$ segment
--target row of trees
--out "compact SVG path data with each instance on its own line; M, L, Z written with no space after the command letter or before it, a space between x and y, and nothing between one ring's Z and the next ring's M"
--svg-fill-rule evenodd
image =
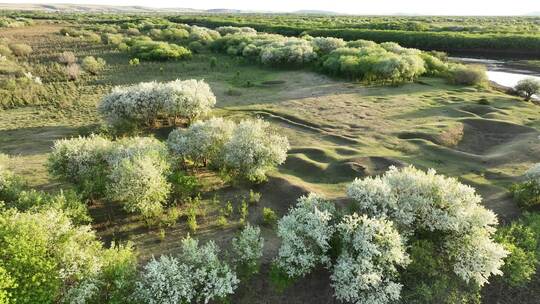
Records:
M244 120L237 124L219 118L215 118L204 122L197 122L187 129L179 129L171 132L167 145L153 138L147 137L127 137L114 141L96 135L56 141L49 157L49 171L55 177L75 185L80 193L87 197L96 199L104 198L110 201L122 203L127 211L141 214L147 218L158 217L171 199L172 180L176 171L180 164L176 161L181 158L181 163L207 164L235 178L258 182L265 180L267 172L285 161L289 145L286 137L278 135L271 130L269 124L261 120Z
M232 32L213 42L212 47L215 50L253 59L267 65L278 66L298 66L310 64L329 74L370 82L381 82L396 83L412 81L422 75L440 76L447 77L455 83L470 85L480 84L487 79L485 72L473 67L447 62L445 56L437 53L428 53L413 49L407 49L394 42L377 43L365 40L355 40L347 42L340 38L303 36L302 38L287 37L273 34L257 34L253 32L239 33ZM470 77L471 74L478 77Z
M311 24L304 22L295 24L295 17L287 17L291 19L281 23L278 16L259 19L255 17L248 17L248 22L243 18L239 20L227 20L227 17L218 17L200 16L198 17L172 17L168 20L181 23L200 24L211 28L222 26L251 27L261 32L274 33L289 36L297 36L306 35L341 38L349 41L363 39L379 42L396 42L407 47L425 50L456 51L474 51L515 54L539 55L540 36L532 34L534 30L529 29L516 33L504 33L499 30L483 33L470 33L466 31L459 31L461 21L456 21L460 24L453 27L447 27L447 31L422 31L414 27L409 27L401 29L388 29L372 27L367 28L363 27L359 28L356 22L348 25L336 26L337 19L319 24ZM494 29L505 25L499 19L486 27ZM471 28L483 20L474 20Z
M117 39L112 43L122 50L131 51L134 56L138 56L138 46L153 45L164 54L169 54L162 58L174 58L168 50L165 42L156 42L151 39L165 40L186 45L194 52L199 52L205 47L209 47L213 50L237 56L242 56L266 65L291 67L312 66L332 75L370 82L397 83L411 81L422 75L444 76L456 83L474 85L486 80L485 73L478 74L480 70L453 63L447 63L445 57L412 49L403 48L398 43L386 42L379 45L374 42L360 39L347 42L341 38L329 37L314 37L305 34L301 38L283 36L276 34L258 33L254 28L225 26L211 30L207 28L182 24L159 26L147 30L148 36L138 36L126 39L120 34L106 34L106 40ZM463 71L471 75L479 74L479 77L465 77ZM161 59L159 58L143 57L147 59Z

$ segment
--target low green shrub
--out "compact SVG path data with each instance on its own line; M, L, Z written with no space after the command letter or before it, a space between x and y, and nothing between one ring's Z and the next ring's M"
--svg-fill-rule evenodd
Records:
M93 75L97 75L99 72L105 68L106 64L105 60L101 58L96 58L92 56L87 56L82 60L81 65L84 70Z
M136 57L140 59L151 60L167 60L171 59L173 60L190 59L192 54L190 50L178 45L165 42L145 41L137 41L132 45L130 46L129 50L132 56Z
M535 207L540 206L540 184L537 180L533 179L521 183L517 183L511 186L510 190L514 198L519 206L526 209Z
M270 226L274 225L277 221L277 215L271 208L265 207L263 209L263 223L266 225Z

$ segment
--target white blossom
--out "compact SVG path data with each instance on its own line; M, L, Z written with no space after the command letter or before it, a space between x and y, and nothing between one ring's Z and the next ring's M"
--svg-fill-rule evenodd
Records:
M381 304L393 302L399 299L402 284L395 282L397 271L396 266L406 266L409 261L402 238L391 222L383 219L372 219L364 215L355 214L344 216L343 220L337 226L340 237L342 251L332 271L331 279L336 298L345 302L372 304Z
M334 206L313 193L299 198L297 205L289 210L287 214L278 221L278 235L281 239L281 244L276 261L277 265L287 273L291 277L301 277L305 275L318 265L330 266L330 258L327 253L330 248L330 241L335 230L331 222L333 218Z
M248 223L237 237L233 238L232 243L232 249L234 256L234 260L237 265L239 264L247 266L251 270L257 268L260 262L263 252L264 241L260 234L261 234L260 227L254 227L249 224Z
M481 198L472 187L462 184L455 179L436 174L434 170L424 172L413 167L409 167L401 169L392 168L380 177L357 179L348 187L348 194L356 203L360 210L373 217L382 217L393 221L398 229L405 235L413 235L416 231L433 232L442 232L440 241L444 246L442 254L451 257L452 266L456 274L466 281L472 280L479 285L483 285L492 274L500 274L499 268L503 264L502 259L508 254L503 248L492 240L491 236L495 230L497 219L495 214L481 205Z
M271 131L269 123L258 119L256 120L247 120L241 121L235 129L231 138L225 145L224 150L224 160L226 168L232 173L252 181L258 181L266 179L266 172L270 169L284 162L290 147L287 138Z
M231 139L235 124L231 121L220 118L213 118L206 121L200 121L196 122L186 129L176 129L170 133L167 143L172 153L186 159L188 159L196 163L200 163L204 164L208 161L219 167L223 162L223 150L226 143Z
M182 251L178 258L163 256L158 260L154 259L147 264L144 268L141 279L137 284L137 296L145 303L154 304L171 304L195 302L200 303L207 303L212 300L226 297L234 292L239 282L235 273L231 271L228 265L220 261L218 257L218 248L212 241L200 247L198 241L188 237L182 241Z

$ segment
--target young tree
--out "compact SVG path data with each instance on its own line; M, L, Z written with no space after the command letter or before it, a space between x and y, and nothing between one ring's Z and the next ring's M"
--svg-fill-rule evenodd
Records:
M235 126L234 122L220 118L212 118L208 120L196 122L187 129L176 129L170 133L167 143L173 154L179 156L184 160L190 160L196 164L201 164L205 165L209 162L214 166L218 168L222 166L224 157L223 152L225 144L231 139Z
M334 217L335 207L330 203L313 193L298 199L297 205L289 210L287 214L278 221L278 235L281 239L281 244L276 261L277 266L288 274L287 275L291 278L303 277L317 266L321 265L329 267L331 262L328 252L331 247L330 242L335 229L332 223Z
M344 217L337 227L341 243L341 252L332 270L331 279L336 298L343 301L362 304L381 303L391 303L399 300L402 284L397 281L398 267L403 267L407 265L409 260L405 250L404 240L390 221L382 219L374 219L354 213Z
M540 80L538 80L534 78L527 78L520 80L515 87L515 90L520 94L524 96L526 100L530 100L531 99L533 95L540 93Z
M261 232L259 227L254 227L249 224L247 224L241 232L232 241L232 251L234 263L243 275L249 275L259 272L260 262L263 255L264 240L261 236Z
M72 284L93 276L100 271L102 264L101 256L102 246L89 226L74 226L66 215L61 210L49 209L38 212L19 212L12 209L0 212L0 275L2 271L11 283L7 288L8 304L13 300L17 303L52 303L59 299L63 291Z
M189 237L181 241L182 251L178 258L165 256L161 256L158 260L154 259L145 266L140 280L137 284L137 294L139 299L145 303L154 304L170 304L195 302L200 303L207 303L212 300L222 299L234 292L239 282L235 273L227 265L218 259L218 247L212 241L200 247L198 241Z
M233 175L247 179L247 180L257 182L265 180L267 171L276 166L282 164L285 160L290 146L287 138L272 131L269 124L262 120L258 119L256 120L247 120L241 121L235 129L231 138L225 145L224 150L224 161L226 169Z

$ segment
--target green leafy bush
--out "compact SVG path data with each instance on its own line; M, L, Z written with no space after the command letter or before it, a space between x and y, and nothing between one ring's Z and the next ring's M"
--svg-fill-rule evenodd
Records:
M501 243L510 254L505 259L505 263L502 268L504 275L503 280L511 286L521 286L530 281L536 272L536 269L539 262L537 257L540 255L539 244L540 234L529 227L521 221L519 221L498 229L495 237L498 242Z
M484 66L476 65L467 65L467 66L459 64L460 65L455 65L451 67L449 73L450 81L456 84L465 85L480 85L484 84L487 80L486 68Z
M87 56L82 60L81 65L84 70L93 75L95 75L105 68L106 64L105 60L101 58L96 58L92 56Z
M130 51L131 55L140 59L153 60L167 60L171 59L174 60L187 59L191 58L191 52L190 50L178 45L165 42L145 41L137 41L132 45L130 47Z
M517 202L520 207L525 208L530 208L540 206L540 183L535 180L529 180L524 182L515 184L511 186L510 190L513 194L514 198Z

